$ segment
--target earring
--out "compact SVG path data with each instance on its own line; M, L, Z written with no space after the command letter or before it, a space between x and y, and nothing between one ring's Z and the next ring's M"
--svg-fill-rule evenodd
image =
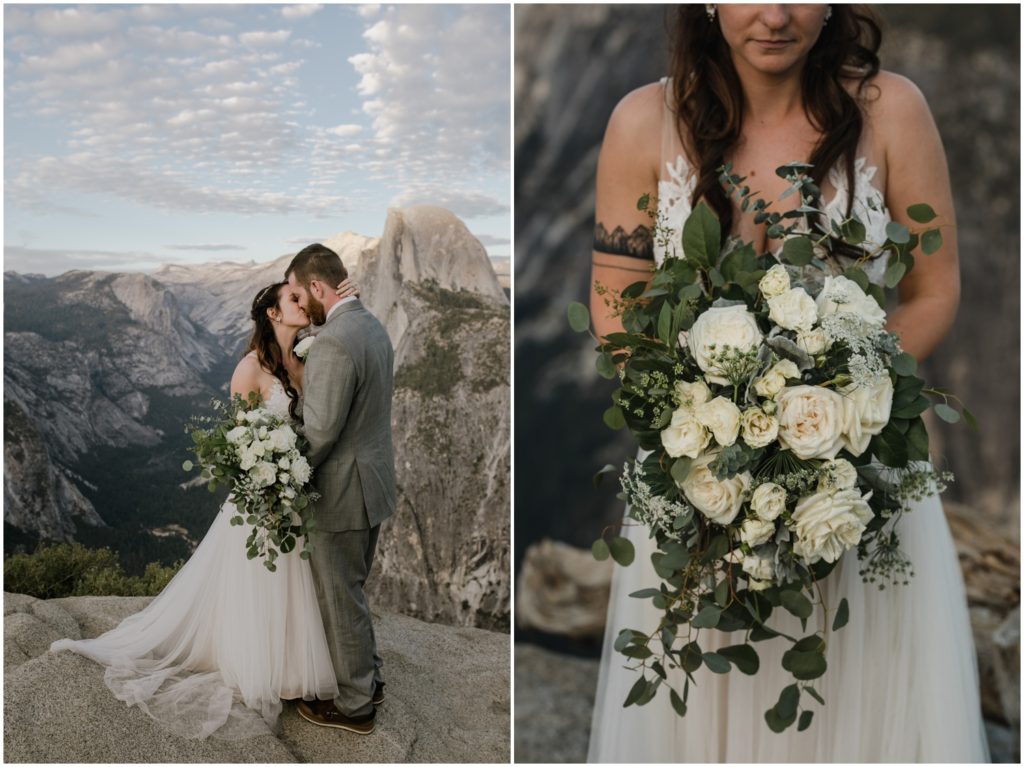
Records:
M706 4L706 11L709 21L714 22L717 10L717 4Z
M827 24L833 13L832 5L828 5L824 17L823 26Z

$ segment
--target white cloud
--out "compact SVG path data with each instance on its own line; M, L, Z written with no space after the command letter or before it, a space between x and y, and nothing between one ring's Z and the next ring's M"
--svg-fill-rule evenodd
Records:
M76 269L116 271L128 268L154 268L162 263L163 258L148 251L119 251L92 249L48 249L4 244L4 259L5 269L25 274L30 273L52 276Z
M164 247L171 250L186 251L207 251L211 252L228 251L243 251L248 249L246 247L234 244L173 244L169 245L164 245Z
M36 30L45 35L52 36L88 36L108 33L118 28L124 17L122 10L100 10L94 7L68 7L66 8L44 8L34 14L33 25Z
M322 10L323 5L319 4L293 4L285 6L281 10L281 15L285 18L290 20L306 18Z
M433 205L445 208L464 218L507 213L509 209L508 204L492 196L475 191L454 189L432 184L416 184L408 188L392 200L392 205L401 207L415 205Z
M357 135L362 132L363 128L357 124L343 124L326 130L327 132L333 135L341 137L349 137Z
M291 30L281 30L273 32L258 31L243 33L238 37L243 45L252 46L274 45L286 42L291 37Z
M362 18L371 18L377 15L380 10L380 4L366 4L364 5L358 6L357 11Z

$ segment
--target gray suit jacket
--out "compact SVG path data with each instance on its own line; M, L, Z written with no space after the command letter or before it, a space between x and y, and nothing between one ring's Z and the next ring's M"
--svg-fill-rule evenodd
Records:
M380 322L357 300L338 307L324 325L309 351L305 364L303 420L310 447L308 458L314 470L313 484L322 496L313 506L314 525L321 531L334 532L372 528L392 514L397 503L391 427L391 407L393 387L393 350L389 337Z

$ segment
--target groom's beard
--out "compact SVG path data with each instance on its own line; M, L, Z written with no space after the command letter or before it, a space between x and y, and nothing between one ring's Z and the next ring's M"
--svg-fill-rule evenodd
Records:
M309 296L306 312L312 324L316 326L320 326L324 324L326 320L326 312L322 303L313 297Z

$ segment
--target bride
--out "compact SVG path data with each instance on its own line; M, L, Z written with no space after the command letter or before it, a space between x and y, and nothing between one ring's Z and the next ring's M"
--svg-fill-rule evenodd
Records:
M170 731L184 737L240 739L276 731L283 699L333 699L338 691L309 563L300 558L301 539L291 552L278 556L276 573L268 571L259 559L248 560L245 546L249 525L231 526L234 505L227 500L190 559L145 610L124 619L116 628L94 639L55 641L49 649L74 651L106 667L104 681L118 699L138 706ZM298 332L311 323L286 281L262 288L252 303L253 331L245 357L238 363L231 380L231 395L257 393L268 408L296 420L302 381L302 363L292 351ZM357 294L352 283L342 283L337 292L342 297Z
M726 162L767 200L778 200L787 185L773 170L792 161L810 161L829 217L840 220L852 212L866 225L868 241L882 243L889 220L910 223L904 213L910 204L928 202L944 222L955 223L952 198L941 139L921 93L908 79L879 69L880 30L872 14L858 5L683 5L677 20L672 77L636 90L623 99L610 118L598 163L593 281L616 292L649 274L651 264L674 254L683 223L697 200L704 199L720 218L723 230L753 243L760 254L779 246L726 196L716 170ZM763 717L790 679L779 663L786 641L780 638L759 644L761 671L754 677L697 670L686 717L679 718L662 694L643 707L622 705L636 677L611 644L623 628L656 628L659 615L649 600L631 599L629 593L658 582L648 559L657 546L638 525L624 525L623 532L637 548L633 565L615 568L587 760L594 762L987 762L972 635L958 560L938 498L919 501L901 523L901 540L916 573L909 585L880 590L861 581L856 555L847 555L824 582L826 603L850 602L851 622L828 643L828 671L816 687L826 701L808 730L772 733ZM940 342L953 322L960 296L956 239L948 236L939 252L918 258L915 268L900 284L899 307L889 312L888 329L899 334L903 348L922 361ZM636 207L643 194L657 195L659 218L676 236L653 241L647 215ZM622 328L596 290L590 298L596 330L601 337ZM800 631L796 617L776 613L770 622L780 632ZM864 268L872 282L881 283L886 267L883 256ZM782 213L799 205L794 194L772 208ZM718 647L731 642L717 632Z

